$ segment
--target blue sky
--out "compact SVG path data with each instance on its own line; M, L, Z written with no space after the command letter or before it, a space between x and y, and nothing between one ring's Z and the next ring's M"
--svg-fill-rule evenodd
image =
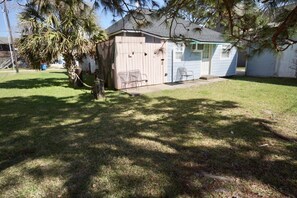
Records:
M17 14L16 14L18 9L14 2L7 2L9 10L9 16L11 19L11 24L13 27L13 29L17 29L17 22L16 24L17 18ZM3 36L8 35L7 30L6 22L4 17L3 6L3 2L0 6L0 12L1 10L0 19L0 36Z
M15 1L11 0L13 1L8 1L7 3L9 11L9 16L11 23L14 35L17 31L18 33L18 23L17 16L21 9L20 6L17 5ZM105 29L105 28L109 27L112 23L113 18L112 13L108 12L105 12L101 10L99 10L97 11L98 21L101 27ZM1 4L0 7L1 12L0 19L0 36L8 36L7 28L3 12L3 4ZM163 2L162 0L158 0L159 3ZM85 1L89 1L91 0L87 0ZM118 20L119 18L115 19Z
M9 16L12 28L14 33L18 31L18 13L19 13L21 9L20 6L16 5L16 3L12 1L9 1L7 2L9 11ZM106 28L112 24L113 17L111 13L107 12L102 12L104 11L100 10L98 12L97 10L98 20L98 21L100 25L102 28ZM3 3L1 6L0 25L0 36L7 36L8 34L7 29L6 22L3 11Z

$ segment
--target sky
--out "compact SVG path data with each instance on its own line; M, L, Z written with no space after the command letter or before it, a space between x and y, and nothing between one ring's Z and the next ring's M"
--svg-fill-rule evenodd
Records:
M18 27L18 13L20 12L21 8L13 1L7 1L8 8L9 12L9 17L12 28L14 34L16 34L16 32L19 32ZM112 24L113 17L111 13L109 12L103 12L102 10L98 10L97 12L98 20L99 25L104 29L108 27ZM8 36L7 26L4 14L3 5L2 3L0 6L1 13L0 18L0 36Z
M21 9L18 5L15 0L8 0L7 2L9 13L9 17L12 28L13 33L17 38L17 32L19 32L18 25L18 21L17 16ZM101 9L97 11L98 21L99 25L104 29L105 29L110 26L113 22L113 18L114 20L112 13L108 12L105 12ZM0 7L1 14L0 15L0 36L3 37L8 36L8 34L6 22L4 15L3 8L3 4L1 4ZM163 2L162 0L158 0L156 1L160 3ZM118 20L120 18L115 18L115 20ZM87 1L93 1L91 0L84 0Z
M9 11L9 16L11 21L11 25L14 30L18 29L17 28L17 13L18 9L15 3L16 2L7 2L8 7ZM4 3L0 4L0 36L6 36L8 35L6 22L4 13L3 4Z

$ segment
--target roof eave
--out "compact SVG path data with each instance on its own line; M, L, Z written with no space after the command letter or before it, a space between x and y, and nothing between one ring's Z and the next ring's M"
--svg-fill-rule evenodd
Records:
M121 33L141 33L161 39L168 40L172 38L162 36L157 34L155 34L141 30L140 30L123 29L112 33L109 33L109 36L114 36ZM186 38L186 40L190 40L194 43L205 44L229 44L228 42L222 41L204 41L193 38ZM184 39L179 39L182 40Z
M195 43L200 44L231 44L229 42L221 41L201 41L196 39L192 39L194 40L190 43L193 44L197 44Z
M135 30L124 29L111 33L109 33L109 36L114 36L121 33L141 33L151 36L161 39L167 39L169 38L165 37L155 34L151 33L141 30Z

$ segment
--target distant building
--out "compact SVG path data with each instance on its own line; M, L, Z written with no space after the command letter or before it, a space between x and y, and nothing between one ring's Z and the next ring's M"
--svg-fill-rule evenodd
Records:
M0 65L4 62L8 60L9 58L10 60L10 52L8 38L6 37L0 37Z
M90 73L94 73L95 71L98 67L97 63L96 65L96 61L93 57L89 56L86 56L86 57L82 59L79 63L79 65L83 71L89 72Z
M249 58L248 57L246 68L246 75L250 76L271 77L283 77L296 78L297 76L297 45L292 45L286 50L282 52L273 52L270 50L264 50L261 54L257 54Z

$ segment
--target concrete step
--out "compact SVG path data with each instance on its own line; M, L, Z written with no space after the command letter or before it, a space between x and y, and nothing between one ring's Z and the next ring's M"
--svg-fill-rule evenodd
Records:
M208 75L204 75L200 77L200 79L205 80L216 79L220 77L218 76Z

